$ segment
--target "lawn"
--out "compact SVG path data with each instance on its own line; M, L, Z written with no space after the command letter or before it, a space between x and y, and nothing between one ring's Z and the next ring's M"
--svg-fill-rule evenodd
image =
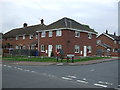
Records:
M56 62L57 61L56 58L48 57L31 57L21 56L17 56L15 57L5 57L1 58L4 60L17 61L29 61L42 62ZM97 60L106 59L109 57L83 57L85 58L74 59L74 62L80 62L84 61ZM63 59L62 62L67 62L67 60L65 59ZM58 62L61 62L61 59L59 59ZM70 63L72 60L69 60Z

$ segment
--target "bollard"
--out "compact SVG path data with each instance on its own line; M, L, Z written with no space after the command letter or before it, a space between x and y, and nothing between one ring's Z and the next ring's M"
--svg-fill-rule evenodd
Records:
M72 63L74 63L74 57L72 57Z
M69 61L69 57L67 57L67 64Z

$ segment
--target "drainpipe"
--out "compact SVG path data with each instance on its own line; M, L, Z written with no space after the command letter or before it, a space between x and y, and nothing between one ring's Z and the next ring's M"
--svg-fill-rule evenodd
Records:
M38 31L38 55L39 57L40 47L40 33Z

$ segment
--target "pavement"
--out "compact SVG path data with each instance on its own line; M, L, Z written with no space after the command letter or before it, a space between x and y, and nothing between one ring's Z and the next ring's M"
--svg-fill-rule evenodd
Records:
M53 65L60 65L58 66L65 65L85 65L94 64L106 62L116 60L118 60L118 58L108 58L110 59L105 59L93 60L89 61L75 62L74 63L68 62L70 63L64 62L40 62L26 61L6 61L8 60L2 61L3 64L7 63L11 64L24 65L39 65L37 66L41 65L39 66Z

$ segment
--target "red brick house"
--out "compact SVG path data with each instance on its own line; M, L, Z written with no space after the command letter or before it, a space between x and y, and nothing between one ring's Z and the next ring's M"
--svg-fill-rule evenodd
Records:
M13 49L30 49L34 50L32 49L37 49L38 45L38 34L35 32L38 30L43 29L46 25L45 26L43 20L41 20L41 24L31 26L27 26L27 23L24 23L22 28L20 28L14 29L8 32L3 35L3 43L2 43L3 45L2 46L5 53L7 49L8 52L8 50Z
M120 46L119 48L120 42L120 36L116 36L115 32L113 36L113 34L109 34L107 30L106 29L106 33L103 33L97 37L97 51L100 52L101 55L106 56L108 55L113 56L117 56L117 58L120 52Z
M65 18L67 17L63 18L45 27L44 29L36 31L38 32L38 47L39 55L42 56L48 56L50 57L53 53L55 57L56 55L56 51L59 49L61 49L63 53L64 51L64 56L68 56L66 55L71 54L77 56L92 56L96 55L96 38L97 32L92 29L87 25L80 24L80 23L76 21L69 18Z

